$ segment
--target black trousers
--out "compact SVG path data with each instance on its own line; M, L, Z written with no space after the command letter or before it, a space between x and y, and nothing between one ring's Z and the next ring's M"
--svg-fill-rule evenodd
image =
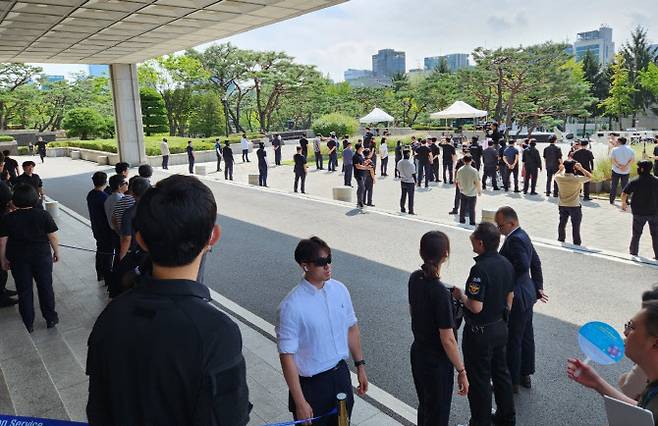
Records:
M242 152L242 162L249 162L249 158L248 156L249 150L247 149L243 149Z
M428 187L431 178L433 173L431 163L419 163L417 184L420 188L424 177L425 183L425 187Z
M363 177L356 177L357 187L357 206L359 207L363 207L364 203L365 195L365 177L361 176Z
M468 399L471 413L470 424L474 426L491 425L492 393L491 381L493 384L493 388L497 409L496 419L500 425L515 425L515 412L513 396L512 382L507 362L507 348L508 332L506 323L502 320L479 329L468 324L464 328L462 345L464 357L464 364L468 373L469 387Z
M400 207L402 211L405 211L405 207L407 196L408 198L408 213L414 213L414 205L415 185L413 182L407 183L401 181L401 192Z
M441 182L440 176L440 164L438 161L434 161L432 164L432 168L433 176L435 182Z
M402 157L397 157L396 155L395 159L394 172L394 177L398 177L400 176L398 171L397 169L397 165L402 159Z
M194 167L195 161L193 158L189 158L188 156L188 165L189 173L192 174L194 173Z
M216 158L217 156L217 171L221 171L221 162L222 158L221 155L217 155Z
M628 183L629 179L629 174L619 174L613 171L612 170L611 185L609 197L610 203L614 203L617 195L617 188L620 181L621 181L621 189L624 189Z
M294 192L297 192L298 186L299 181L301 181L301 192L304 193L305 191L305 185L306 173L295 173L294 186Z
M629 251L633 255L638 255L639 243L643 230L645 224L648 223L655 258L658 259L658 215L648 216L633 215L632 234Z
M0 302L4 298L3 294L5 291L8 278L8 272L0 268Z
M585 199L589 199L590 197L590 182L588 181L583 184L583 194Z
M387 169L388 161L388 157L385 157L381 159L380 174L384 176L387 175Z
M465 223L465 216L468 215L469 217L469 222L471 225L475 225L475 209L477 197L475 196L467 196L460 193L460 200L459 219L460 223Z
M453 206L453 210L454 212L458 212L461 201L461 193L457 187L455 185L455 193Z
M337 154L335 150L333 153L329 154L328 166L328 170L331 171L336 171L336 167L338 163Z
M323 157L321 152L320 151L316 151L315 154L316 169L323 169Z
M260 165L260 163L258 167L259 169L259 186L267 186L267 178L268 170L267 165Z
M32 327L35 320L33 288L33 279L36 284L40 309L43 317L48 322L57 320L58 316L55 310L55 299L52 284L52 274L53 264L52 257L39 257L25 256L25 258L11 261L11 272L15 282L18 295L19 312L26 328Z
M536 192L536 187L538 175L538 168L528 168L526 167L525 171L523 191L525 193L527 193L529 185L532 193Z
M304 147L302 147L302 155L306 158L308 158L308 147L306 146Z
M162 158L162 168L166 170L168 167L169 155L163 155Z
M374 181L371 175L368 173L365 178L365 191L364 195L365 201L367 205L371 205L372 203L373 192L374 186Z
M497 183L496 166L484 166L484 168L482 178L482 190L486 189L486 182L487 178L490 178L494 190L498 189Z
M225 180L228 179L233 180L233 170L234 164L231 160L231 162L225 162L225 167L224 172Z
M281 149L279 146L279 149L275 149L274 152L275 161L275 165L281 165Z
M452 162L448 163L443 163L443 182L446 183L446 182L453 183L453 168L454 166ZM449 181L446 175L446 171L450 172L449 173Z
M559 168L552 167L548 167L547 165L546 170L547 175L546 190L546 195L550 195L551 191L551 181L553 180L553 176L557 173L558 169ZM559 193L559 188L558 190L557 182L553 182L553 197L557 197Z
M502 168L503 186L506 191L510 188L510 176L511 178L513 175L514 191L518 191L518 174L519 170L517 166L511 169L506 165Z
M337 405L336 394L343 393L347 395L347 402L348 416L351 417L354 401L353 389L351 383L350 373L345 361L341 361L332 369L311 377L300 377L300 383L304 397L313 410L314 416L321 416L333 410ZM312 425L327 426L337 426L338 422L337 415L332 415L313 421ZM289 410L293 415L295 421L303 419L297 419L295 402L289 392Z
M96 239L95 269L97 274L98 281L109 278L111 273L114 253L114 247L111 234L104 237Z
M454 367L446 356L439 356L422 348L415 341L411 347L411 365L413 378L419 402L417 414L417 426L447 426L449 422L454 381Z
M345 164L344 162L344 185L346 186L350 186L352 185L353 165L351 164Z
M518 304L513 303L509 318L508 327L507 358L510 375L513 384L520 384L520 377L534 374L535 370L535 348L533 322L533 308L522 310L518 308Z
M582 220L582 207L567 207L559 206L558 242L564 242L566 237L566 225L569 219L571 218L573 243L577 246L581 244L580 228Z

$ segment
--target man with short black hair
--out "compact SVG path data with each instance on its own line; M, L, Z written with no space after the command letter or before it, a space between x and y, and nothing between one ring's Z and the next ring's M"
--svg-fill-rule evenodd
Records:
M344 393L347 397L348 416L351 416L354 400L349 369L345 361L352 355L359 383L358 393L363 396L369 387L361 345L359 328L349 292L343 283L332 279L331 250L325 242L316 236L300 241L295 249L294 256L303 273L301 281L281 302L278 309L276 330L278 351L284 376L289 389L289 409L296 421L329 414L336 405L336 393ZM337 423L337 414L332 415L313 421L314 425L329 426Z
M117 175L121 175L126 178L128 177L129 171L129 164L126 162L118 162L115 166L115 172Z
M256 153L258 161L259 181L259 186L267 187L267 179L268 169L267 158L266 160L267 154L264 145L261 141L259 144L259 148Z
M464 165L457 171L455 181L460 194L459 222L464 224L466 215L468 215L470 225L475 225L475 209L477 198L481 193L479 172L472 165L472 159L469 153L462 158Z
M293 157L294 165L294 172L295 176L294 181L294 192L297 193L298 191L298 185L301 180L301 193L305 194L305 181L307 172L306 159L301 153L303 148L299 146L296 149L296 153Z
M10 175L10 181L13 181L20 173L19 165L17 161L10 157L10 150L3 150L2 152L4 156L4 165L5 171Z
M153 171L152 167L148 164L143 164L139 166L138 171L138 176L143 178L147 180L150 184L150 178L152 177Z
M504 150L501 158L504 164L504 165L501 171L503 182L504 191L507 192L510 186L510 177L513 176L514 188L514 192L516 193L520 192L518 186L519 158L519 153L514 140L510 139L507 146Z
M366 175L370 173L371 166L365 166L364 164L365 160L363 154L363 146L359 143L355 144L356 152L353 157L354 176L357 182L357 208L364 208L365 196Z
M453 184L453 171L454 165L456 158L456 151L454 146L451 142L451 137L447 137L441 142L440 146L442 150L443 177L443 184ZM448 175L445 174L449 171Z
M566 160L560 165L560 169L554 178L559 189L559 203L558 201L559 210L558 241L564 242L566 237L565 230L567 221L571 218L573 241L574 245L581 245L580 227L582 220L582 207L580 201L580 192L582 188L582 184L590 180L591 174L578 163L572 160ZM582 176L575 175L576 171L582 172Z
M164 170L168 170L168 164L170 153L168 142L166 138L162 138L162 141L160 145L160 149L162 157L162 169Z
M486 179L490 177L493 190L499 190L497 182L497 175L496 173L499 159L497 150L495 149L493 140L487 140L487 148L482 152L483 164L482 187L484 191L486 188Z
M188 159L188 170L190 174L194 174L194 166L195 162L194 149L192 145L192 141L188 140L186 148L186 151Z
M346 143L342 153L343 157L344 184L346 186L352 186L353 166L353 162L354 152L352 149L352 145L347 139L347 143Z
M624 137L617 137L617 146L612 149L610 153L610 157L612 165L612 173L609 197L609 202L614 205L617 193L617 189L620 181L622 190L627 185L631 171L631 165L635 158L635 154L632 148L627 145L627 139Z
M408 196L408 213L411 215L415 215L414 208L414 197L416 177L416 171L414 163L410 159L410 150L406 149L403 152L403 159L398 162L396 166L396 170L399 176L401 184L401 191L400 208L402 213L406 213L405 206L406 200Z
M116 212L122 215L121 220L118 224L120 239L119 261L123 258L126 254L136 246L136 241L134 241L134 225L133 223L136 212L136 208L139 201L150 187L151 187L147 179L139 177L135 177L130 180L128 190L134 201L128 205L122 213ZM115 212L121 203L129 197L125 196L115 205Z
M94 173L92 180L94 187L87 195L86 199L93 235L96 242L96 248L95 267L98 281L102 281L109 277L112 266L112 262L114 251L112 232L105 213L104 204L109 195L103 191L107 183L107 174L99 171Z
M221 170L222 151L222 147L219 138L216 138L214 146L217 162L217 170L215 171L220 172Z
M650 161L646 160L638 161L637 167L638 177L627 184L622 193L621 200L621 209L626 211L628 207L628 199L631 195L631 206L633 217L632 232L632 236L629 250L631 255L638 256L639 243L643 230L645 224L648 223L651 237L654 254L654 258L658 260L658 178L652 175L652 165Z
M586 139L580 140L580 148L574 152L572 156L573 160L577 162L586 170L591 173L594 167L594 157L592 151L588 147L589 143ZM583 185L583 193L584 197L583 200L587 201L591 201L590 194L590 182L585 182ZM580 176L580 171L576 173Z
M557 182L553 178L558 171L562 162L562 150L556 145L557 139L557 135L551 135L548 140L549 144L548 146L544 148L543 155L545 162L547 176L546 191L546 196L551 196L551 183L553 187L553 197L558 197L559 190Z
M529 146L523 151L522 158L525 170L523 189L523 193L527 194L529 185L530 183L530 195L537 195L536 191L536 185L538 177L538 172L542 169L541 158L539 152L536 147L536 140L532 138L529 142Z
M24 173L14 179L13 186L16 187L22 184L26 184L32 186L36 191L38 195L38 200L35 208L43 208L43 198L44 194L43 187L43 183L41 179L38 174L33 173L34 168L36 164L32 161L25 161L22 165Z
M153 276L141 276L136 287L110 303L96 321L89 339L86 371L89 376L89 397L87 405L87 416L90 424L154 424L219 425L242 426L248 423L250 409L240 331L235 323L209 303L211 299L208 288L196 281L202 256L219 240L221 231L217 223L217 207L211 191L194 177L175 175L158 182L154 188L146 192L138 205L134 223L137 242L149 255L153 265ZM176 373L172 373L172 366L177 366Z
M234 161L233 152L229 140L224 140L224 146L222 150L222 155L225 163L225 167L224 172L225 180L233 180L233 175Z
M417 186L420 187L422 183L424 177L425 182L424 186L428 189L429 182L433 175L432 167L433 159L431 151L431 148L427 146L427 140L423 139L419 147L417 148L416 153L418 159L417 182Z

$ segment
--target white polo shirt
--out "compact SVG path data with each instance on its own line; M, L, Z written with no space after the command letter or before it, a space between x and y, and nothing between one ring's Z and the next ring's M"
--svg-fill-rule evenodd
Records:
M278 351L283 354L293 354L300 376L309 377L333 368L339 361L349 359L348 331L357 321L349 292L341 282L331 279L319 290L304 279L284 299L278 307L276 328Z

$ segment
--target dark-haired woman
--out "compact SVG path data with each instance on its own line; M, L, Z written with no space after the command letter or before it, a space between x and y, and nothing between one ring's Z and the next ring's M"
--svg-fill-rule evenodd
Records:
M420 243L420 255L423 261L421 269L412 273L409 280L408 289L412 328L414 339L411 349L411 360L412 372L419 402L417 426L439 426L448 425L454 382L454 369L458 374L459 395L466 395L468 391L468 381L463 363L461 359L455 335L455 322L453 316L453 306L451 293L440 280L441 265L447 260L450 249L449 239L443 232L431 231L422 236Z

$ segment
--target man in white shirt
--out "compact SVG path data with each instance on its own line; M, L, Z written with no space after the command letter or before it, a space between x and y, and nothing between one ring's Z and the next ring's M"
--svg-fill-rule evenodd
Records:
M381 161L381 176L388 176L387 173L388 154L388 150L387 141L385 137L383 137L380 143L379 150Z
M350 417L354 401L349 369L345 361L352 355L356 367L359 383L358 392L360 396L367 392L368 384L360 340L360 332L349 292L342 283L331 278L331 250L325 242L316 236L300 241L295 250L295 259L305 273L303 279L283 300L279 306L276 325L277 342L283 373L289 389L289 409L296 421L321 416L325 417L313 421L313 425L337 425L337 415L325 416L335 408L337 393L347 394L348 413Z
M162 157L162 168L165 170L169 169L168 168L168 164L170 152L167 139L163 138L161 143L160 145L160 149Z
M240 141L241 145L242 153L242 162L250 162L249 157L248 159L249 147L249 141L247 138L247 134L243 133Z
M624 136L617 139L617 146L611 150L610 156L612 165L612 172L611 185L609 197L609 202L614 205L617 193L617 189L620 179L621 181L621 189L625 188L628 183L631 170L631 165L635 160L635 153L633 149L627 145L627 140Z

